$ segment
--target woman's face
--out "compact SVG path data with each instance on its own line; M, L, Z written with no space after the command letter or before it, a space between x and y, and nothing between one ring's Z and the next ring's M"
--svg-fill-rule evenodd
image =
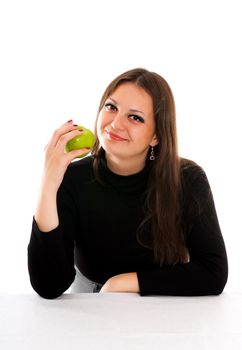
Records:
M145 160L150 146L154 146L158 143L155 136L155 123L154 119L152 98L145 90L131 82L121 83L117 88L107 99L98 116L97 125L97 135L101 145L107 154L122 158L133 157L133 160Z

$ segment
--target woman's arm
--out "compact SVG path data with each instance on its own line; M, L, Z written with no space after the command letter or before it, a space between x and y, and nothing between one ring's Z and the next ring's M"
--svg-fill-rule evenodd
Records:
M185 191L188 191L185 211L189 212L194 211L194 206L196 206L198 215L195 216L192 223L192 228L187 238L187 246L190 256L190 262L183 264L178 264L174 266L168 266L151 270L137 272L140 290L140 294L144 296L153 294L164 295L196 296L203 295L217 295L221 293L226 285L228 274L228 264L226 250L219 223L211 190L206 174L203 172L193 181L188 176ZM188 215L187 220L191 220ZM196 199L195 203L192 198Z
M74 238L77 227L77 220L73 205L73 200L63 183L57 193L57 201L58 215L60 218L57 227L47 232L45 231L41 231L34 217L33 220L30 241L28 247L28 267L30 279L33 289L42 297L50 299L58 297L68 289L75 278L74 259Z
M68 166L74 158L83 153L87 150L77 150L67 153L64 152L65 144L72 138L81 134L76 125L73 125L71 121L64 124L58 129L54 133L46 148L45 162L38 203L33 221L30 241L28 247L28 266L31 284L37 293L46 298L55 298L64 292L70 285L74 279L75 274L73 258L75 223L74 205L70 193L70 186L67 176L63 184L63 180Z
M188 296L211 295L217 295L222 292L227 281L228 271L227 255L216 212L214 202L208 181L204 172L192 184L192 191L197 200L196 202L201 215L197 215L194 219L192 229L187 239L187 245L191 260L187 263L146 270L137 271L136 273L121 274L113 277L106 282L101 291L106 292L140 292L140 296L151 295L167 295ZM187 208L194 204L191 199L191 193L187 195L188 201L186 204Z
M51 231L59 225L59 219L57 211L56 198L57 192L61 184L67 168L73 159L87 150L75 150L66 154L64 151L66 143L75 136L80 135L81 130L77 130L77 125L73 125L71 121L64 124L54 132L45 150L45 161L39 196L35 213L35 219L38 224L39 229L45 232Z

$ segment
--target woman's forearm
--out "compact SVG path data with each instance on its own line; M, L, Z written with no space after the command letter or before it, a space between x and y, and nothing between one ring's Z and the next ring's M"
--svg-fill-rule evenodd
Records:
M35 220L40 230L44 232L48 232L54 229L59 225L59 221L57 209L57 204L56 200L57 192L58 191L48 188L48 186L43 184L40 192L38 201L35 214Z

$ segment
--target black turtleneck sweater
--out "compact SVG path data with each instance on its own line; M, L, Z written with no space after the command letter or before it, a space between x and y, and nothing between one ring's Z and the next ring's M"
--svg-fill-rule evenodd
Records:
M173 295L190 296L220 294L226 284L228 271L226 251L219 225L213 199L208 181L205 172L198 166L184 168L182 172L183 202L183 219L186 226L191 228L186 238L186 244L190 257L190 262L171 266L159 267L154 261L152 250L141 245L137 240L136 231L144 215L144 196L151 166L147 166L140 172L130 176L123 176L113 173L107 166L105 158L101 160L100 172L101 182L95 179L93 168L93 157L86 157L69 165L57 194L57 203L59 219L59 226L50 232L41 232L33 218L32 231L28 248L28 265L31 283L35 291L44 298L56 298L69 288L75 277L75 265L88 278L95 282L103 284L111 277L118 274L129 272L137 272L140 291L140 295ZM194 207L200 208L199 215L190 215L195 212Z

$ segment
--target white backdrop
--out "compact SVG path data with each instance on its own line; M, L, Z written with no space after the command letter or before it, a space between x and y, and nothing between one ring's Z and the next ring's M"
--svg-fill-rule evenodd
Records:
M75 122L93 128L99 100L108 83L117 75L128 69L142 67L156 71L166 79L172 88L176 102L180 155L195 160L205 169L212 188L221 227L228 252L230 272L226 289L235 290L242 289L241 268L241 245L242 241L241 216L241 148L241 89L242 73L241 34L242 30L240 0L166 0L101 1L61 0L0 0L0 110L1 122L0 145L1 149L0 194L1 209L0 234L0 292L21 293L32 293L27 272L27 248L43 162L43 150L54 129L72 117Z

